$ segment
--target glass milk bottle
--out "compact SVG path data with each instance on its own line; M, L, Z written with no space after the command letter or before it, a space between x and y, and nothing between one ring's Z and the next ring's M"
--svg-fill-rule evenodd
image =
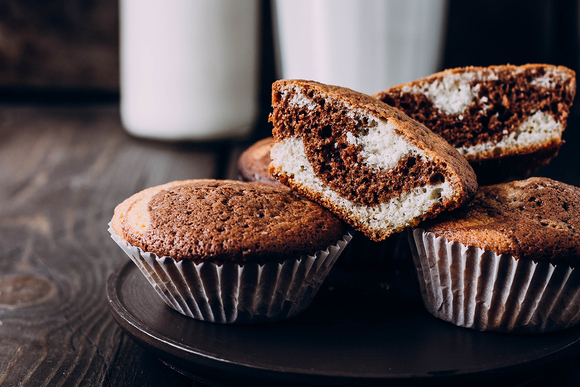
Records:
M448 0L275 0L273 4L281 74L282 78L302 78L350 88L363 93L373 94L395 85L408 82L431 74L440 70L444 45L448 4Z
M214 140L245 137L252 130L258 111L259 31L259 0L120 0L120 64L121 86L121 119L126 130L135 136L167 140Z

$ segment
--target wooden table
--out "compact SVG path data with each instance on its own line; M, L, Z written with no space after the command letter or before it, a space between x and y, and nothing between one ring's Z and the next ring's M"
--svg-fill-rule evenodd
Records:
M203 178L237 178L235 163L241 151L257 137L241 143L222 142L206 144L162 143L131 138L121 127L118 104L83 105L0 105L0 386L190 386L199 384L169 368L158 360L156 356L138 346L119 328L109 313L105 292L107 277L128 258L110 239L106 228L115 206L128 196L147 187L178 179ZM580 135L577 120L573 119L565 136L568 142L557 159L537 173L580 186L580 177L577 151ZM563 361L552 371L529 385L540 386L549 381L552 386L580 385L580 356ZM261 134L268 123L261 123Z

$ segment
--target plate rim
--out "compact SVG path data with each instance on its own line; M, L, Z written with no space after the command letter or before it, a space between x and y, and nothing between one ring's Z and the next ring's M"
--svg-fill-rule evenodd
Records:
M255 380L257 371L262 376L260 379L278 376L284 381L300 380L304 378L314 378L333 383L340 382L363 382L371 383L377 381L389 382L406 381L459 381L464 378L480 377L484 378L514 375L535 368L543 368L548 367L560 359L572 356L580 351L580 328L576 327L578 331L575 339L560 348L533 359L492 369L484 369L477 367L470 369L463 369L453 374L442 371L426 375L400 374L380 376L350 375L320 371L312 369L305 371L290 370L281 366L277 369L233 361L219 357L175 340L169 337L158 337L150 331L156 331L129 311L120 299L117 288L130 273L139 268L131 261L127 261L116 268L109 276L106 289L107 299L110 312L119 326L135 341L158 354L162 358L187 374L191 372L175 365L175 361L195 362L197 368L193 374L202 372L210 377L222 376L225 367L230 372L234 372L239 376L248 376ZM175 311L171 311L177 317L189 318L180 315ZM141 336L135 334L132 329L140 332ZM211 371L219 371L218 375ZM143 277L148 286L147 280Z

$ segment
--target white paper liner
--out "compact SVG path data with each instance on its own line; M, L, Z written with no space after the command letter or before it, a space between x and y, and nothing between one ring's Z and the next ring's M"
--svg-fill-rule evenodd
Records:
M166 304L182 314L200 320L219 323L256 323L277 321L293 317L301 313L309 306L325 278L339 256L352 238L350 234L345 235L342 240L322 251L317 251L314 256L307 255L282 262L269 262L264 264L246 263L242 265L235 263L226 263L219 265L209 262L196 264L188 260L177 261L169 257L159 257L155 254L130 245L115 233L109 225L110 236L125 252L137 266Z
M459 326L485 331L528 333L540 333L565 329L580 322L580 271L564 264L552 264L548 262L535 262L529 259L516 259L510 255L501 255L472 246L467 247L458 242L449 242L443 237L438 238L420 227L409 232L409 240L420 285L423 301L428 311L436 317Z

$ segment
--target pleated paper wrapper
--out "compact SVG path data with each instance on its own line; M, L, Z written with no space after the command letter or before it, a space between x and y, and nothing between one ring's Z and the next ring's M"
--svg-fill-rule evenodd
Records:
M552 264L548 262L535 262L530 259L516 259L510 255L502 255L472 246L466 246L457 242L449 242L443 237L435 237L433 233L417 228L409 233L409 240L425 306L430 313L436 317L459 326L485 331L524 333L539 333L561 330L576 325L580 320L580 271L564 264Z
M137 266L166 304L182 314L200 320L218 323L253 323L272 322L291 318L303 312L311 303L319 288L337 259L351 239L350 234L345 235L342 240L324 250L317 251L314 255L304 255L295 259L288 259L281 263L271 262L263 264L251 263L225 263L220 265L209 262L197 263L187 260L177 261L169 257L158 257L155 253L144 252L141 248L129 245L109 227L110 236L125 252Z

